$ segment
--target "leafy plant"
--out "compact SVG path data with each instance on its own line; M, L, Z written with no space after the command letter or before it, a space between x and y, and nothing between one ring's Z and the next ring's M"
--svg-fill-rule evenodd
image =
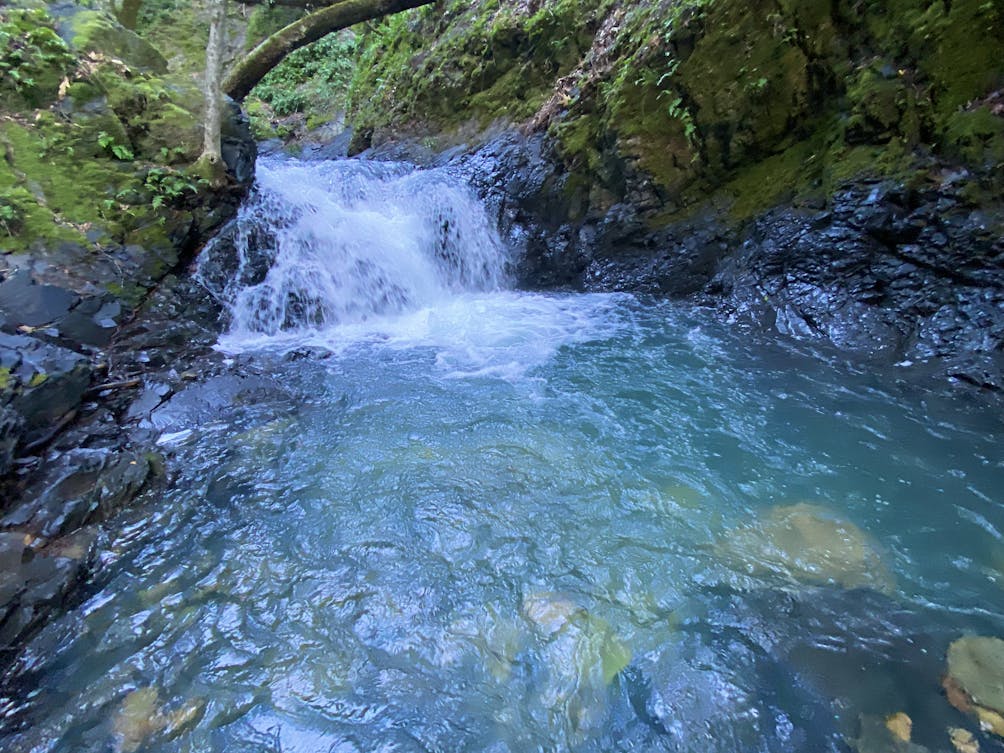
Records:
M194 180L184 173L170 168L152 168L147 173L144 180L144 186L153 196L151 205L155 210L164 206L178 203L188 194L194 195L198 193L200 186L208 185L205 179Z
M21 221L21 217L17 207L0 196L0 229L9 236L13 236L18 231Z
M123 161L134 161L135 155L128 146L118 143L113 136L104 131L98 133L97 141L99 146L106 151L111 153L117 159Z

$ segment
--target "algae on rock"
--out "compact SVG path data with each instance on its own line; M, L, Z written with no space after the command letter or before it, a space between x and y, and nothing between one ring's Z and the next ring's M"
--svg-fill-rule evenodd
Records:
M794 505L772 508L754 522L726 532L716 545L716 552L723 561L741 575L756 579L777 580L783 584L838 585L845 588L869 587L884 593L891 593L895 588L895 581L882 559L877 546L870 536L853 523L818 505L799 503Z

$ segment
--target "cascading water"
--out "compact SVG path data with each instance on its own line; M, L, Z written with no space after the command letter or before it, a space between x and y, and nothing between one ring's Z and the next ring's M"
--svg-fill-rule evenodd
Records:
M345 327L438 305L459 294L498 290L507 286L508 255L482 204L448 170L421 170L395 163L343 161L305 165L286 161L261 161L256 192L240 211L232 239L239 259L235 275L221 292L231 310L231 326L225 341L231 348L283 334L297 339L333 327Z
M486 753L682 753L842 753L848 750L949 750L949 730L968 730L986 753L1001 744L949 704L940 686L948 644L965 634L1004 636L1004 507L1000 417L953 394L908 385L897 371L881 374L723 325L705 310L633 296L528 293L507 286L508 257L484 210L450 172L371 163L304 163L263 160L257 190L234 227L201 261L200 276L228 306L231 322L218 347L234 354L231 370L177 393L151 415L173 475L172 486L131 525L114 528L97 591L37 636L21 657L14 692L0 699L0 749L34 753L352 753L362 751ZM912 743L893 738L886 718L912 717Z

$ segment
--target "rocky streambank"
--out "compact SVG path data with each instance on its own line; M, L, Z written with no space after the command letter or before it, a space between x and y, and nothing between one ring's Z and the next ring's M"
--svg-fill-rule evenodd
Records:
M524 252L518 275L524 286L633 291L688 298L716 307L730 321L837 348L869 363L902 365L996 392L1002 388L1002 237L1004 233L1004 70L1001 43L1004 15L997 5L977 2L812 3L666 0L654 3L547 0L502 9L489 2L455 3L361 38L363 60L351 87L346 121L355 128L346 145L349 153L418 155L445 149L497 209L500 221Z
M464 174L489 205L511 244L520 251L515 273L521 288L620 291L675 298L714 308L730 324L803 341L883 369L892 366L908 381L950 380L992 400L1004 387L1004 200L998 192L984 190L986 177L949 161L928 159L910 181L874 178L849 179L831 194L795 198L739 221L728 203L707 202L687 218L666 222L659 207L646 200L646 182L628 183L622 200L603 210L580 214L567 184L578 177L567 169L554 142L545 135L513 130L486 136L478 147L460 146L438 153L413 140L392 141L362 153L365 158L410 160L423 164L450 164ZM344 152L348 137L327 145L307 148L306 158L328 158Z
M253 177L256 146L239 111L233 107L224 125L223 152L228 174L224 184L211 184L185 167L199 154L201 93L194 81L171 73L159 51L103 13L67 3L21 3L0 10L0 29L11 44L3 64L20 75L6 77L0 89L0 250L0 551L0 655L9 658L13 650L86 582L96 566L100 523L164 481L165 467L151 436L141 428L148 415L185 381L210 370L216 360L206 352L214 339L218 312L184 273L195 251L234 214Z

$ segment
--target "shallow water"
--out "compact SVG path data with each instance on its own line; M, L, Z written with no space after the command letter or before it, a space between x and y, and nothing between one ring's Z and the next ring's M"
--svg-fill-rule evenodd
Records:
M965 633L1004 634L1003 423L964 394L913 386L896 370L878 373L722 326L708 312L625 295L544 295L505 290L504 257L490 273L393 308L254 327L239 319L221 344L256 387L209 416L168 407L159 424L179 477L168 493L110 544L105 579L85 603L39 635L21 661L24 693L9 703L6 749L44 751L768 751L843 751L859 733L861 716L905 711L913 718L916 743L949 751L948 726L976 727L949 706L938 688L948 642ZM1001 744L980 735L984 752Z

